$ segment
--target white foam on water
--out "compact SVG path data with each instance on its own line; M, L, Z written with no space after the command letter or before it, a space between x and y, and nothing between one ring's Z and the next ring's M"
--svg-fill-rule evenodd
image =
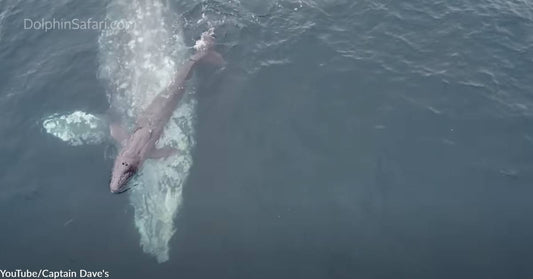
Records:
M3 40L5 20L7 18L13 7L13 6L6 3L2 3L5 4L5 5L0 13L0 42L4 41Z
M151 100L169 84L181 62L190 55L183 42L177 20L178 16L170 12L170 8L160 1L142 1L112 0L107 7L107 20L125 20L134 23L133 28L122 30L102 30L99 40L99 78L107 83L108 98L112 109L123 115L130 125L138 114L149 104ZM147 160L138 174L131 182L132 190L128 194L134 210L134 221L140 235L140 245L143 251L156 257L158 263L169 260L169 242L176 229L174 222L182 200L182 189L192 164L191 151L194 145L194 132L193 125L196 103L193 88L189 88L166 128L165 132L158 144L177 148L180 153L163 160Z
M108 127L107 123L101 118L97 116L80 111L76 111L68 114L54 114L44 119L42 125L46 132L74 146L78 146L84 144L98 144L103 142L106 140Z
M2 41L3 33L4 18L6 17L7 11L3 10L5 11L0 12L0 42Z

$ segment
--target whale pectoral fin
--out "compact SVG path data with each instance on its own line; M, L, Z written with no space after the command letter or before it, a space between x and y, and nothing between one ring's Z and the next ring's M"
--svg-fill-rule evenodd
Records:
M164 148L154 148L150 153L148 157L152 159L155 159L166 158L170 156L174 155L178 153L178 150L174 148L166 147L162 147Z
M126 140L129 136L127 131L117 122L113 122L109 124L110 132L111 136L120 144Z

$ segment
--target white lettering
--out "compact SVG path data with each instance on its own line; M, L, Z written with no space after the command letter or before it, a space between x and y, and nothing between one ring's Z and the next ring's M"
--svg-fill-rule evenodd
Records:
M25 30L30 29L32 29L33 21L30 19L24 19L24 28ZM29 25L26 24L28 23Z

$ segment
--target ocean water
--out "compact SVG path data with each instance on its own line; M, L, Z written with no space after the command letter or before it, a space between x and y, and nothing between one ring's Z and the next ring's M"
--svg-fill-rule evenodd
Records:
M531 278L533 274L533 224L531 220L533 188L533 83L528 75L533 69L533 3L518 0L444 1L243 0L221 1L121 1L29 1L0 0L0 243L0 269L107 270L112 278ZM160 143L178 148L181 154L162 160L150 160L132 183L132 190L120 195L109 194L108 183L116 150L107 133L106 111L111 107L130 125L151 99L169 83L183 61L191 55L195 41L207 29L214 27L218 50L228 63L221 69L199 69L187 85L187 94L173 116ZM90 20L124 20L135 24L128 30L25 30L25 19Z

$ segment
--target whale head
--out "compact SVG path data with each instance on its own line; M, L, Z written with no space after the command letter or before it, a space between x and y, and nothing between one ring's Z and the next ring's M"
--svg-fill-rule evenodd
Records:
M138 169L140 163L140 159L135 156L128 156L122 153L117 156L115 160L111 178L110 185L110 191L115 194L122 193L128 190L127 185L129 181L136 173Z

